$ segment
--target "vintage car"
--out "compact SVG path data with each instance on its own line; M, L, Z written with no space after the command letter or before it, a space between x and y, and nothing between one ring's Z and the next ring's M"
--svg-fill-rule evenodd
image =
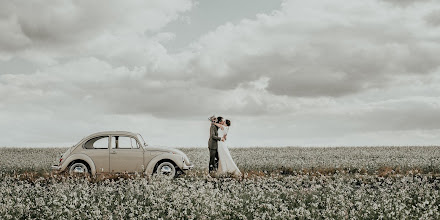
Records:
M93 176L103 173L143 173L148 175L155 174L164 175L171 178L177 176L175 175L193 167L188 157L181 151L177 149L162 147L148 147L141 135L124 131L108 131L106 132L101 132L90 135L84 138L66 151L51 169L60 172L67 172L71 174L89 174Z

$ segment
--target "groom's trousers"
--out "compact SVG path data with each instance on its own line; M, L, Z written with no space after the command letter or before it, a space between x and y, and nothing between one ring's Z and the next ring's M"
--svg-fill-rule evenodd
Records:
M209 149L210 153L209 168L209 172L214 171L216 171L218 168L218 161L219 159L218 154L218 150L216 149Z

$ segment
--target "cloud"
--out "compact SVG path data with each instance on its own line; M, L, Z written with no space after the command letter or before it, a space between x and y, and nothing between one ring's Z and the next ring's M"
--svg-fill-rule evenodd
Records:
M430 25L434 27L436 27L440 26L440 9L436 9L438 10L434 10L427 15L425 17L426 22Z
M404 7L412 5L413 4L426 2L431 0L382 0L382 1L399 6Z
M0 47L7 52L2 54L5 59L11 56L23 56L31 59L32 57L26 56L27 52L42 56L46 56L48 61L56 62L58 58L66 58L82 56L98 56L110 58L120 55L131 56L135 52L138 56L141 51L136 49L148 42L150 32L156 32L172 21L178 18L178 14L192 8L192 2L188 0L167 2L159 1L132 1L128 2L112 1L77 1L66 0L62 1L35 1L31 4L27 1L2 1L0 29L3 34L0 38ZM109 47L113 47L108 55Z
M213 114L222 115L234 120L234 132L240 139L235 143L244 145L273 144L278 145L307 144L331 142L336 143L353 143L373 137L389 141L403 134L414 137L415 142L423 139L422 132L440 129L440 120L437 116L440 92L440 40L436 20L436 2L426 1L401 7L382 1L284 1L280 9L267 14L259 14L253 19L244 19L236 23L226 23L207 33L179 52L170 52L167 43L178 37L171 30L162 31L169 22L179 18L180 13L191 10L191 1L177 1L173 3L136 1L127 3L116 1L104 2L66 1L46 2L37 1L32 7L24 1L0 2L0 31L5 34L0 37L0 122L8 128L9 143L19 142L21 130L29 133L29 140L40 142L51 139L53 143L61 141L69 128L58 129L60 124L69 125L75 135L80 136L87 132L103 130L138 129L148 131L157 142L177 145L165 133L171 131L189 145L204 145L206 141L200 134L206 117ZM44 133L57 133L60 139L44 137Z
M342 7L332 6L335 2L310 1L306 3L297 1L285 1L281 9L270 14L258 14L255 19L245 19L236 24L228 23L203 36L181 53L169 53L163 43L174 38L173 33L160 32L160 28L177 17L177 13L191 8L191 2L185 2L180 7L151 2L137 2L122 6L117 2L101 5L97 3L64 1L52 4L42 18L30 12L28 6L14 7L3 14L13 14L22 28L24 35L36 44L46 44L59 49L58 43L73 45L67 58L62 59L51 53L45 54L56 61L53 65L42 68L30 76L4 76L30 88L28 80L37 88L48 86L66 96L80 99L81 95L107 110L126 114L143 112L168 117L176 114L193 115L211 112L215 104L214 100L227 100L228 94L235 97L224 110L249 114L276 114L283 112L295 111L295 105L289 104L301 98L328 97L337 98L362 93L372 89L381 89L389 87L401 76L412 75L424 77L433 73L440 65L440 45L434 37L440 34L428 31L431 27L424 25L417 25L428 11L424 10L430 3L418 4L419 10L412 8L398 8L376 1L366 3L362 1L338 2ZM107 103L103 97L113 96L122 101L120 106L132 106L130 110ZM256 90L249 84L264 79L264 87ZM159 18L154 24L139 22L152 16ZM409 22L397 26L393 24L403 18ZM126 15L120 12L133 7L133 13ZM48 25L52 18L62 17L52 25ZM114 16L122 14L126 16L114 22ZM146 31L152 31L151 37L143 36ZM36 54L48 51L34 48ZM37 9L44 3L36 3ZM84 22L85 18L91 18L90 22ZM7 82L18 87L15 82Z
M280 11L275 11L272 15L261 14L254 20L243 20L237 24L226 24L206 35L193 45L197 52L191 66L194 71L204 73L200 80L202 84L228 89L237 87L240 83L264 77L270 78L268 90L274 94L300 97L315 96L332 96L337 97L362 92L369 89L384 87L394 76L407 74L424 75L434 72L440 63L440 45L438 41L439 32L432 31L430 26L420 24L431 3L419 4L417 9L411 8L398 8L375 1L345 1L333 2L311 1L306 3L297 1L286 1ZM400 21L406 21L398 25L394 25Z

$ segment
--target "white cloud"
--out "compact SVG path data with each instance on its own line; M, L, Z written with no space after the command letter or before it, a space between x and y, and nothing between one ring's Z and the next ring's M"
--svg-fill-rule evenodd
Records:
M118 61L126 56L135 57L143 54L142 48L149 40L150 32L156 32L162 28L168 23L178 18L179 13L189 10L193 3L189 0L167 2L161 1L131 1L127 2L115 1L78 1L64 0L62 1L35 1L31 3L27 1L2 1L0 31L8 34L0 36L0 47L7 52L2 53L3 57L22 56L31 59L33 56L26 56L27 52L41 56L46 55L48 60L62 58L68 58L82 56L101 56Z
M89 132L104 130L134 130L145 134L158 144L206 146L206 117L215 113L232 119L234 130L233 145L276 145L351 144L366 145L392 142L393 138L406 134L408 144L424 144L440 138L432 133L440 128L440 120L437 116L440 103L440 57L440 38L435 21L439 5L432 1L417 2L397 7L393 2L375 1L290 1L283 2L280 10L267 14L258 14L255 19L245 19L237 23L227 23L205 34L179 53L170 53L165 44L179 36L161 29L171 21L179 18L181 12L191 10L191 1L162 2L146 1L122 2L55 1L50 3L37 1L32 7L24 1L1 2L0 13L0 31L7 33L0 38L1 58L5 62L15 59L26 60L38 66L34 72L19 73L0 68L0 123L8 128L4 144L25 143L64 143L70 132L76 137L81 137ZM21 133L28 133L27 140L21 140ZM44 135L53 133L55 138Z
M206 35L193 45L197 52L193 62L196 71L205 73L200 81L215 87L219 83L233 89L240 83L258 79L263 76L270 77L268 91L278 95L301 96L342 96L360 92L374 88L382 88L397 75L418 74L430 74L440 65L440 45L438 41L440 32L432 30L432 27L427 25L423 18L435 3L418 4L410 8L400 8L377 1L307 1L285 1L281 10L270 15L261 14L254 20L244 20L237 24L226 24Z

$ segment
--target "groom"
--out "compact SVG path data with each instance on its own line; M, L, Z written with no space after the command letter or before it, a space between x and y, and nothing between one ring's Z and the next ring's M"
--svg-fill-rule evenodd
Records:
M218 168L218 159L219 161L218 154L218 141L224 141L223 137L218 137L218 127L213 123L211 123L210 132L210 137L208 142L208 146L210 154L209 168L209 172L216 171ZM223 125L224 121L223 117L219 116L216 121L218 123Z

